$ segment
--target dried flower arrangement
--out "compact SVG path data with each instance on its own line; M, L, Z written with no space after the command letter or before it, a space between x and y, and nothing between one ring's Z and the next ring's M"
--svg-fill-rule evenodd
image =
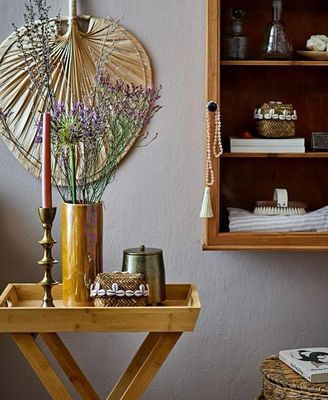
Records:
M55 103L51 110L52 120L51 127L52 151L55 158L56 168L59 168L63 175L64 185L58 188L65 202L80 203L84 204L99 202L107 185L112 180L119 162L128 149L129 145L137 133L142 141L148 136L140 132L149 122L155 113L159 110L160 106L156 105L156 101L159 97L158 90L131 85L117 80L112 80L108 76L96 78L94 99L86 98L83 103L78 102L70 109L62 104ZM38 142L42 137L41 129L39 130ZM77 169L76 157L79 161Z
M106 63L111 54L112 48L105 47L105 40L100 52L100 56L95 62L95 75L91 78L81 72L87 85L82 90L82 100L72 102L72 105L56 102L55 90L52 86L53 65L51 58L52 52L61 31L61 22L59 14L54 20L49 18L49 7L46 0L30 0L25 4L24 29L15 29L23 62L31 82L31 89L44 98L46 106L52 117L51 129L52 151L55 162L54 168L61 175L61 185L57 187L64 201L73 203L88 204L101 201L105 188L113 179L119 162L136 140L143 141L149 135L142 133L143 129L161 107L157 104L160 88L150 88L126 83L119 79L106 73ZM3 136L14 143L22 152L26 151L11 134L8 123L9 113L0 109L0 120ZM42 127L41 119L35 123L38 125L36 142L42 142ZM118 22L113 22L110 29L114 30ZM86 91L86 87L92 88Z

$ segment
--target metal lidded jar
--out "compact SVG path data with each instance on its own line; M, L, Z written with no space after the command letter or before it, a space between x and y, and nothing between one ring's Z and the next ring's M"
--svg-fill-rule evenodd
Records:
M166 299L165 280L165 273L163 257L163 252L161 249L151 248L146 248L143 244L138 248L134 248L123 250L123 260L122 271L132 273L142 273L149 287L149 295L147 298L147 305L155 305L162 302Z

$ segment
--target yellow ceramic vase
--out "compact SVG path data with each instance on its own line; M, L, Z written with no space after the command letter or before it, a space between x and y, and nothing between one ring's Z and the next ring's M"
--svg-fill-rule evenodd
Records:
M102 203L92 204L73 204L63 203L62 210L62 269L63 291L63 301L65 306L72 307L81 307L90 305L89 289L90 285L94 280L97 273L102 272L103 243L102 239L103 227L103 212Z

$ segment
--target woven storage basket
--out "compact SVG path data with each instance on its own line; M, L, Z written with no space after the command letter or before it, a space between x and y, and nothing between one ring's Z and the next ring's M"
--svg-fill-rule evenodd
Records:
M259 400L328 400L328 384L312 384L299 375L286 365L279 360L277 356L273 356L264 361L261 367L261 370L263 374L263 388L262 397L259 397Z
M148 294L146 283L143 275L135 273L126 273L116 272L114 273L101 273L97 275L94 285L92 285L90 290L92 299L94 297L94 307L123 307L146 306L146 297Z
M278 138L291 137L295 136L295 120L297 120L297 116L296 112L291 104L284 104L280 102L271 102L262 104L259 108L255 109L254 116L255 121L256 119L256 126L258 134L263 137L270 138Z

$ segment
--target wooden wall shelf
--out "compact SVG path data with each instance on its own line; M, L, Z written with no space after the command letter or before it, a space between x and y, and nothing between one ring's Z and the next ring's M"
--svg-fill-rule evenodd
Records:
M267 251L327 251L328 233L316 233L312 232L306 233L297 232L293 233L269 233L265 232L249 233L220 233L212 240L210 244L204 244L202 249L207 251L220 250Z
M322 61L300 60L281 60L277 61L271 60L224 60L220 62L222 66L264 66L262 67L269 66L279 66L284 67L282 66L288 67L295 66L300 67L298 66L307 67L328 67L328 61Z
M245 30L250 38L250 60L221 60L221 45L224 35L228 31L230 23L230 8L240 7L240 0L207 0L206 47L206 101L215 100L220 106L222 119L222 137L224 153L219 160L212 158L214 167L215 185L211 187L211 197L214 217L205 221L204 250L323 251L328 251L328 232L254 233L229 233L227 207L234 207L252 210L256 200L271 200L275 187L287 187L291 199L307 203L310 211L328 205L328 152L309 152L298 154L278 153L229 153L229 136L238 136L243 129L254 130L253 113L255 107L265 102L273 100L293 104L298 113L299 119L296 125L296 135L305 138L306 148L310 149L311 133L328 131L328 114L326 110L328 99L328 75L326 69L328 62L303 59L295 54L295 60L263 60L260 53L266 27L271 19L271 3L260 0L243 0L243 6L246 10ZM284 19L295 50L303 49L308 38L315 33L328 33L328 2L324 0L299 0L284 3ZM214 134L214 120L211 124Z
M223 158L328 158L328 152L317 152L295 153L231 153L227 152L222 155Z

